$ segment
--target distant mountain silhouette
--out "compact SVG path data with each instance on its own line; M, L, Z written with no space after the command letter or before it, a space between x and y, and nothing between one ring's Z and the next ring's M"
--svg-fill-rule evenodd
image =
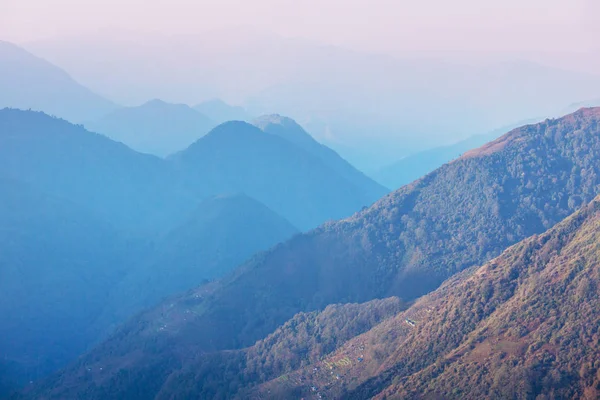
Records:
M185 150L168 158L180 171L187 176L189 185L201 185L203 190L213 194L217 193L240 192L256 199L287 219L294 225L303 230L312 228L329 219L342 218L369 204L377 199L369 190L355 185L344 178L319 158L283 138L269 134L250 124L240 121L223 123Z
M347 180L357 186L365 189L369 195L379 198L386 194L389 190L373 181L355 168L330 148L318 142L310 135L298 124L292 119L278 115L268 115L260 117L254 121L255 125L267 133L275 135L285 139L321 159L326 165L334 170Z
M10 178L27 183L43 191L84 206L117 227L146 234L151 230L161 230L175 225L196 206L197 197L182 189L175 173L166 161L154 156L140 154L123 145L98 134L88 132L83 128L38 112L5 109L0 111L0 173Z
M91 121L85 124L86 128L92 131L104 134L112 139L123 143L135 150L144 153L152 154L163 157L184 149L211 130L215 124L209 118L184 104L171 104L158 100L153 100L136 107L120 108L95 121Z
M153 97L174 99L193 105L206 96L225 98L242 105L253 117L276 111L303 121L303 126L321 142L330 137L334 139L328 143L346 159L362 170L372 171L397 161L400 153L450 143L518 121L540 116L552 116L567 104L599 96L600 78L596 75L566 70L524 60L522 54L503 54L499 61L481 53L466 61L458 55L439 54L429 57L422 54L409 54L394 56L368 53L296 38L286 38L247 29L223 29L196 35L138 35L126 41L118 34L93 34L29 43L27 48L68 71L89 87L123 103L136 104ZM128 68L120 68L126 61Z
M218 99L213 99L201 103L193 107L194 109L207 116L217 124L220 124L229 121L242 121L249 122L252 118L245 109L239 106L232 106Z
M67 369L37 388L32 397L75 398L84 394L88 399L175 397L180 393L193 397L202 391L202 381L183 379L188 385L163 385L188 367L204 360L203 371L222 368L220 351L245 348L265 338L300 312L319 310L333 303L362 302L393 295L409 302L438 288L448 278L495 258L510 246L528 237L548 230L597 196L600 185L600 109L583 109L571 115L516 129L478 149L469 152L413 183L385 197L369 208L341 221L328 223L310 232L300 235L244 263L231 276L185 293L139 315L127 323L108 339ZM468 318L485 318L485 308L471 308L477 298L487 294L469 290L470 286L456 286L458 300L436 319L451 321L457 316L467 316L466 324L458 326L433 324L430 339L420 342L419 319L408 314L400 326L417 327L414 339L415 349L441 350L474 326ZM519 284L523 265L507 263L493 282L492 299L506 299L505 294ZM235 397L235 387L227 375L213 375L210 383L212 390L224 390L228 397ZM544 257L552 257L561 246L557 243L537 255L528 250L512 252L509 260L521 254L536 263ZM394 346L390 349L375 347L364 352L379 361L403 351L404 347ZM403 384L383 375L384 380L355 393L356 398L368 398L368 389ZM258 369L249 380L237 382L238 387L250 388L272 372ZM417 350L407 364L399 360L398 368L408 368L431 360ZM564 279L576 276L582 264L560 267ZM359 351L370 343L362 344L355 342L352 363L361 363ZM597 248L593 235L575 245ZM310 361L308 349L299 345L297 357ZM273 365L285 372L287 357L281 357ZM581 233L585 236L598 224L595 218ZM535 329L535 320L529 320L524 329ZM549 275L543 282L561 286ZM393 329L386 337L391 340L399 333ZM574 230L559 228L558 232L569 234ZM505 335L519 337L521 329ZM214 362L202 359L208 351ZM583 295L589 296L594 280ZM596 254L591 252L589 260L596 261ZM440 361L454 362L452 358L444 357ZM518 293L526 294L528 289L524 286ZM385 371L377 367L363 371ZM283 351L272 348L273 355ZM292 384L301 385L293 376Z
M244 195L227 195L212 197L203 201L186 221L157 240L144 258L131 268L125 278L114 290L108 308L115 316L112 320L121 321L142 309L153 305L163 298L190 289L207 281L222 277L251 256L289 238L298 231L287 221L257 201Z
M67 73L46 61L31 54L19 47L7 42L0 41L0 109L6 107L38 110L67 119L74 122L80 122L98 117L117 108L115 104L95 94L72 79Z

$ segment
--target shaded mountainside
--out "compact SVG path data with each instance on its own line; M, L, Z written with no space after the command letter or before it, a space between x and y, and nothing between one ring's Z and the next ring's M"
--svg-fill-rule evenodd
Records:
M172 230L156 241L141 261L130 269L127 275L113 291L111 298L107 307L107 312L115 314L109 319L120 321L144 308L155 305L162 298L196 287L205 281L223 277L235 267L259 251L263 251L289 238L298 232L289 222L257 201L244 195L226 195L213 197L202 201L192 214L182 225Z
M267 115L261 117L254 121L255 125L267 133L275 135L287 140L317 157L325 164L339 174L345 179L358 187L363 188L369 196L378 199L390 191L374 181L359 171L330 148L318 142L310 135L298 124L292 119L278 115Z
M7 219L0 257L0 286L7 285L0 307L7 307L2 328L11 350L3 354L3 370L12 369L11 378L0 382L3 387L15 380L28 381L61 367L97 341L106 337L115 324L123 322L141 307L210 279L219 277L252 255L292 236L296 229L282 216L247 196L210 197L223 192L276 193L283 202L308 188L309 197L300 197L287 211L301 219L306 211L313 225L336 216L338 203L348 215L366 203L361 192L300 148L248 125L259 137L278 144L262 148L266 153L275 149L275 156L256 159L230 157L223 160L256 180L223 184L224 175L218 162L205 174L198 174L195 168L187 169L177 162L139 153L104 136L40 112L3 109L0 113L0 177L36 194L39 200L11 200L12 183L0 201L0 214ZM211 148L213 160L223 153L231 153L232 146L242 152L247 143L237 138L246 132L231 132L230 140L218 141ZM276 168L280 155L288 161L284 172ZM203 162L199 158L189 157L188 163ZM296 192L288 193L289 187L296 188Z
M0 351L3 361L3 380L14 375L13 381L32 380L62 367L87 348L91 341L98 339L97 333L89 330L91 323L101 312L108 297L108 289L124 276L126 267L122 257L126 243L113 228L99 220L86 210L71 202L45 194L24 184L10 180L0 179Z
M434 290L447 278L461 271L484 263L525 238L545 231L594 198L599 193L600 175L600 109L583 109L566 117L516 129L489 145L472 152L382 199L371 207L345 220L326 224L306 234L299 235L248 261L227 278L184 294L140 315L123 326L109 339L86 356L104 366L98 379L79 381L78 391L91 398L98 397L111 398L120 393L136 393L132 381L152 379L145 396L158 393L168 374L181 367L183 359L193 359L207 351L234 349L249 346L268 335L298 312L322 309L332 303L364 302L376 298L396 296L407 302ZM56 397L70 389L62 383L72 381L81 371L74 366L48 381L45 388Z
M492 398L497 399L597 399L600 395L600 363L597 357L600 346L600 305L596 299L600 282L600 197L587 206L542 235L535 235L511 247L500 256L479 268L474 268L451 279L438 290L418 300L414 306L351 340L324 359L264 385L249 398L289 398L299 395L306 398L381 399L443 398L470 399ZM346 357L352 362L342 365L336 362Z
M4 109L0 111L0 174L31 185L43 191L84 206L117 227L144 233L148 231L165 229L178 222L196 206L195 197L183 189L170 165L165 161L153 156L140 154L123 145L98 134L88 132L83 127L37 112Z
M300 229L304 230L314 227L327 220L345 217L376 200L375 196L346 180L319 159L290 142L274 135L267 134L256 127L247 123L234 121L222 124L184 151L169 158L188 178L191 185L201 183L206 191L213 193L242 192L256 199L287 219Z
M74 122L79 122L98 117L115 109L117 105L93 93L73 80L67 73L46 61L35 56L11 43L0 41L0 108L9 107L41 111L64 118Z
M99 119L85 124L87 128L95 132L102 133L114 140L125 144L137 151L163 157L184 149L211 130L216 125L208 117L184 104L171 104L158 100L153 100L136 107L120 108L106 115Z

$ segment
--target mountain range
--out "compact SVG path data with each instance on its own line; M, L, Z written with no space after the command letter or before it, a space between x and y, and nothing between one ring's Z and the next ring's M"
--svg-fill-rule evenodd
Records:
M2 385L31 381L64 366L138 311L171 296L227 274L238 264L303 230L361 209L379 196L372 188L386 189L365 178L362 187L354 185L319 158L282 137L266 133L250 124L237 122L223 124L185 150L168 159L139 153L105 136L87 131L82 127L40 112L5 109L0 111L0 229L3 238L0 247L0 307L2 312L0 334L3 376ZM267 162L278 162L281 168L271 168ZM233 180L222 171L236 171Z
M205 115L186 105L180 104L170 104L160 100L153 100L136 107L119 108L97 120L85 124L86 128L92 131L104 134L114 140L125 144L135 150L144 153L165 157L171 154L182 150L214 128L215 123Z
M370 53L243 29L232 28L196 35L129 35L125 32L106 32L23 44L27 50L63 68L87 87L122 104L139 104L151 98L195 104L210 98L219 98L244 107L252 117L275 112L295 118L320 141L333 148L354 165L365 171L375 170L398 160L401 154L414 153L436 144L448 144L529 118L552 116L566 105L590 98L597 98L600 87L598 76L548 66L524 59L523 55L507 57L506 61L487 60L484 55L469 60L409 55L397 57Z
M368 205L388 191L365 177L361 186L353 184L327 165L321 155L315 156L282 136L269 134L250 124L239 121L231 121L222 124L184 150L169 157L169 161L187 178L186 184L211 193L242 192L260 201L302 230L306 230L317 226L326 220L346 217L362 207ZM362 176L358 171L354 171L354 176ZM337 157L336 153L330 153L331 158Z
M0 108L9 107L41 111L64 118L74 122L80 122L99 117L119 107L110 101L94 93L71 78L65 71L11 43L0 41Z
M228 276L171 299L136 316L81 359L30 391L34 398L108 398L197 397L199 393L220 393L219 398L288 394L362 399L382 392L401 397L416 387L456 397L513 393L522 386L508 385L506 370L520 365L516 354L536 354L529 363L517 369L514 382L535 385L526 393L580 395L595 388L593 352L557 352L571 343L594 343L594 330L582 330L577 342L570 324L562 323L576 303L595 315L596 309L590 298L597 281L594 262L597 204L556 225L599 194L600 109L583 109L571 115L518 128L381 199L372 206L338 222L330 222L253 257ZM399 307L408 307L418 298L434 291L406 311L377 325L317 365L322 340L330 351L347 340L331 338L326 324L316 329L316 343L293 342L294 328L287 335L274 334L295 344L282 346L278 340L265 340L281 326L297 326L302 314L314 312L336 303L358 303L394 296ZM262 339L268 342L266 363L237 350L259 345ZM580 374L586 381L569 387L571 366L580 357L584 360ZM482 360L499 373L483 376L473 363ZM499 380L474 389L470 376ZM529 332L539 333L541 339L517 341ZM365 330L379 320L375 318L362 325ZM406 346L398 345L407 331ZM548 275L536 274L548 266ZM494 311L505 318L490 318ZM355 312L372 309L355 306ZM538 347L548 342L556 348ZM193 376L208 373L200 381ZM339 327L334 315L329 322ZM567 300L558 307L564 292ZM284 350L293 348L291 358ZM559 357L566 362L552 364ZM231 376L246 379L233 382ZM346 377L344 368L352 366Z
M327 398L364 399L446 398L450 399L511 398L571 398L594 399L600 395L600 378L596 352L599 345L597 327L600 322L600 308L595 299L600 278L599 248L600 232L600 198L596 198L591 204L543 234L531 237L509 248L493 261L452 278L439 289L420 299L411 307L347 342L326 357L291 373L262 385L251 398L290 398L298 396L316 397L312 388L317 388L318 395ZM339 360L351 360L342 366Z

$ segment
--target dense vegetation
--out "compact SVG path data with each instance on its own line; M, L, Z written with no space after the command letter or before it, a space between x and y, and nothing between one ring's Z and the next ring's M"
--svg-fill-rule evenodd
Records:
M499 129L486 134L476 135L451 145L437 147L412 154L405 157L388 166L382 168L372 174L377 181L392 189L397 189L418 179L424 176L445 164L459 157L465 152L483 145L498 138L506 132L509 128ZM509 127L514 128L519 125Z
M255 398L268 398L275 393L284 398L292 393L327 398L362 399L374 396L378 399L433 398L479 399L484 398L507 399L596 399L600 394L600 365L597 356L600 345L600 305L597 301L597 290L600 283L600 197L593 203L544 234L530 238L510 248L497 258L480 268L475 268L450 280L443 287L419 300L414 306L350 341L325 359L291 374L285 379L273 380L254 393ZM354 352L359 344L363 346L362 361L334 368L339 380L319 371L328 363ZM318 393L312 393L311 387L318 387Z
M221 399L232 398L235 394L242 398L247 397L252 386L283 375L281 379L285 380L285 374L297 368L313 363L334 350L347 340L366 331L376 324L400 311L401 303L394 298L383 300L377 300L361 304L331 305L321 312L299 313L272 334L247 349L207 354L184 366L168 378L157 397L166 399L175 396L179 398L202 398Z
M185 294L139 316L126 325L88 355L87 359L103 365L105 380L126 368L131 381L119 381L120 392L129 394L132 389L127 382L135 381L137 386L151 378L145 396L151 396L159 392L164 382L190 358L194 359L208 352L246 347L265 337L298 312L317 310L333 303L360 302L391 296L410 301L436 288L447 278L470 267L480 265L498 255L509 246L531 235L543 232L595 197L599 191L600 109L585 109L567 117L517 129L484 147L472 152L384 198L368 209L340 222L326 224L316 230L296 237L250 260L229 277ZM65 371L45 386L54 396L60 396L82 372L81 365ZM95 380L90 382L80 381L77 389L88 396L107 395L105 383L115 388L115 381ZM381 359L387 352L379 351L376 358ZM447 340L438 340L443 347ZM411 326L402 320L401 326Z

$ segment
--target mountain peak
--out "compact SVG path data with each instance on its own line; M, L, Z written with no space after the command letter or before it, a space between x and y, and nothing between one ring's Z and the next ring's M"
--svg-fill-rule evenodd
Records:
M299 126L299 124L294 120L288 117L283 116L279 114L275 113L276 114L271 114L263 115L259 117L254 120L253 124L263 130L268 126L272 124L274 125L293 126Z
M253 125L243 121L228 121L219 125L211 130L206 136L206 138L223 136L230 137L239 137L239 136L251 133L254 134L258 133L262 133L258 128Z
M578 118L600 118L600 107L583 107L574 113L567 116L561 119L568 120Z
M281 137L292 143L308 150L309 147L320 146L320 144L294 120L288 117L283 116L279 114L271 114L259 117L252 123L257 127L266 133Z
M152 99L142 104L142 106L165 106L170 104L158 98L154 98L156 99Z

